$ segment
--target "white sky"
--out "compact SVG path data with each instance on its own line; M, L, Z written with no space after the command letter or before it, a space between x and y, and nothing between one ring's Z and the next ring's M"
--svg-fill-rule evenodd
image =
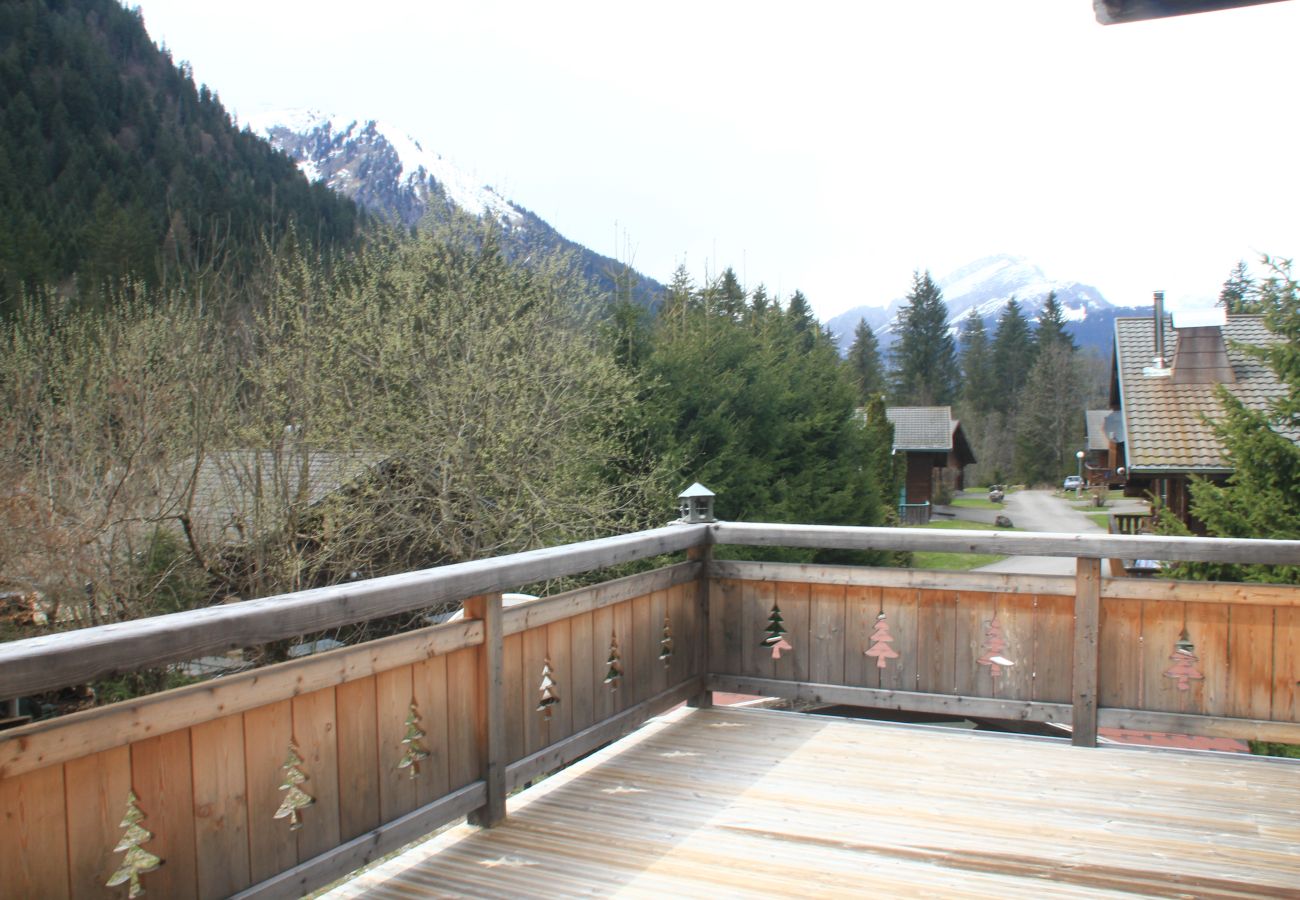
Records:
M984 255L1003 252L1027 256L1053 278L1094 283L1116 305L1139 305L1164 288L1174 309L1209 305L1237 259L1300 254L1296 46L1300 33L1300 4L1293 0L1240 10L1105 27L1096 24L1090 0L914 0L849 4L742 2L430 2L297 0L139 0L149 31L237 114L296 106L392 122L584 245L624 260L663 282L682 261L698 280L731 264L750 288L761 282L784 296L801 288L823 319L860 304L881 305L906 292L914 268L944 272Z

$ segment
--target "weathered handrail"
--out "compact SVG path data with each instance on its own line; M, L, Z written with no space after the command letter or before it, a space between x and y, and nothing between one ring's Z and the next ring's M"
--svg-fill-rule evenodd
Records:
M527 583L575 574L688 549L708 541L707 525L674 526L634 533L287 594L228 605L70 631L0 644L0 699L23 696L86 681L112 673L195 658L206 653L223 652L482 595L501 592Z

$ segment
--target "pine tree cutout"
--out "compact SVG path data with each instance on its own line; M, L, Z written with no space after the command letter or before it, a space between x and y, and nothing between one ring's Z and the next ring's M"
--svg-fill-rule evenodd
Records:
M617 691L621 685L623 673L620 651L616 632L611 632L611 642L607 659L607 672L603 683L610 685L610 691Z
M416 779L419 775L419 763L431 755L423 743L426 734L419 728L419 717L416 704L413 699L410 704L408 716L405 721L406 731L401 743L407 747L397 766L398 769L409 769L409 779Z
M1001 655L1006 648L1006 642L1002 635L1001 625L995 616L985 624L985 630L983 648L985 654L976 661L980 665L989 666L991 676L996 678L1000 676L1002 668L1013 666L1014 662Z
M1190 640L1188 630L1184 628L1179 639L1175 644L1174 651L1168 659L1174 664L1162 674L1167 677L1176 679L1178 691L1187 691L1191 689L1190 680L1203 680L1204 676L1196 667L1198 659L1194 652L1194 646Z
M541 695L537 711L542 713L545 719L550 719L552 714L552 707L560 703L560 699L558 695L558 686L555 680L549 657L545 657L540 690Z
M660 652L658 658L663 664L665 668L669 668L674 651L674 643L671 630L671 625L669 616L665 615L660 646Z
M869 639L872 643L869 649L865 651L865 655L876 659L877 668L882 669L886 668L887 660L899 658L900 654L889 646L894 640L889 630L886 616L883 612L878 615Z
M163 862L159 857L140 846L152 840L153 835L139 823L145 818L138 806L138 797L129 789L125 815L120 824L125 830L113 852L126 852L121 864L106 883L109 888L129 883L128 898L137 898L145 893L140 877L159 868Z
M299 830L303 825L298 811L314 804L314 799L298 786L309 780L299 767L303 765L303 760L299 757L295 744L290 740L288 756L285 763L282 767L286 774L279 790L287 792L273 818L289 818L291 831Z
M760 645L766 648L771 648L773 660L780 659L782 650L792 650L793 646L785 640L785 630L779 607L775 602L770 612L765 636Z

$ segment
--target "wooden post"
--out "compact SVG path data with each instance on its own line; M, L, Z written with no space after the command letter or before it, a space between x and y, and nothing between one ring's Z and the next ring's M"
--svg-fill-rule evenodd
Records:
M1072 692L1073 704L1072 725L1073 745L1095 747L1097 742L1101 559L1080 557L1077 560L1074 614L1074 641Z
M702 566L701 573L697 581L696 600L697 607L695 632L691 637L695 651L692 656L700 661L700 674L706 676L710 673L709 644L709 636L710 624L709 620L711 577L710 568L713 552L711 544L705 544L687 549L688 559L700 562ZM712 708L712 690L702 689L687 701L688 706L698 708Z
M504 700L502 595L495 593L470 598L463 603L466 619L481 619L484 623L484 641L478 655L478 706L476 718L476 731L480 762L480 774L486 786L486 803L468 815L470 823L484 827L492 827L504 820L506 815L505 761L506 747L506 729Z

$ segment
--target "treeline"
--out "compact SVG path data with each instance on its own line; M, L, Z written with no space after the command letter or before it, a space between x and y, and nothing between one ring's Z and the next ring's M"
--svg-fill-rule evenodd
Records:
M238 130L211 89L196 86L187 67L178 67L148 39L139 10L126 10L115 0L13 0L0 5L0 316L12 310L22 292L53 285L63 296L103 297L102 287L124 281L155 288L173 274L209 266L251 268L263 236L278 239L292 221L298 224L299 238L323 248L349 244L357 231L357 207L324 186L309 184L289 159L246 130Z
M164 290L135 287L73 311L36 295L0 328L0 593L31 599L52 626L92 624L374 576L660 525L671 517L676 493L696 479L717 490L719 514L731 518L879 525L891 490L890 435L879 406L868 428L854 421L855 397L846 369L799 294L783 309L759 291L747 299L732 275L699 289L681 275L657 318L630 302L606 317L607 305L561 258L513 263L501 251L492 225L463 217L436 232L376 232L361 250L327 265L289 232L237 291L195 278Z
M846 358L863 399L884 393L893 406L952 405L978 459L970 474L975 482L1050 483L1076 468L1075 452L1083 448L1085 408L1094 404L1105 405L1105 364L1101 359L1082 354L1066 330L1066 320L1054 293L1048 295L1036 322L1028 319L1014 298L1005 306L991 334L980 317L972 314L965 322L958 340L950 331L946 305L929 272L917 272L900 315L897 339L885 360L873 332L860 322Z

